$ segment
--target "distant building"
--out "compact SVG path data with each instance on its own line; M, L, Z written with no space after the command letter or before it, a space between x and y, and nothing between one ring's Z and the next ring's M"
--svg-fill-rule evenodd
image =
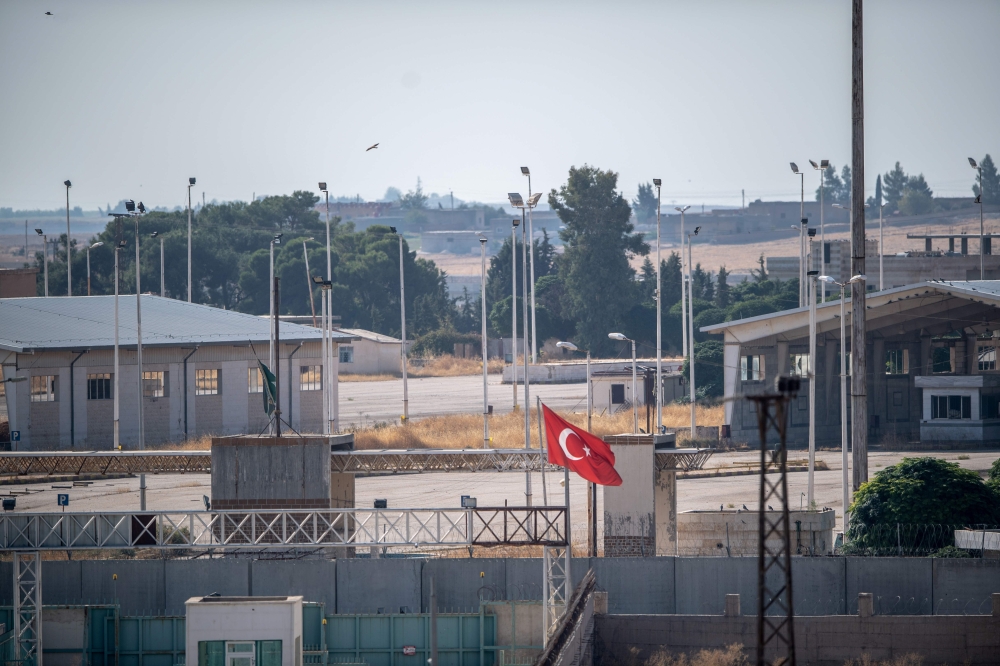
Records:
M22 268L20 269L0 269L0 298L10 298L33 297L37 295L37 276L38 270L34 268Z
M114 362L114 296L0 299L0 356L10 430L20 432L19 450L68 449L110 450L113 442ZM263 409L263 386L256 359L269 359L269 322L265 318L145 294L142 299L144 433L147 444L159 444L207 434L240 434L263 431L269 420ZM321 342L322 332L316 328L281 322L279 398L283 419L300 432L319 432L323 429ZM120 297L119 358L120 441L125 449L138 445L138 384L136 342L136 297ZM355 339L350 334L334 332L335 346ZM334 358L334 405L338 364Z
M338 329L342 333L350 336L354 339L348 344L340 344L339 349L339 370L344 374L389 374L401 376L401 360L400 339L362 329ZM408 340L408 346L412 346L413 340Z

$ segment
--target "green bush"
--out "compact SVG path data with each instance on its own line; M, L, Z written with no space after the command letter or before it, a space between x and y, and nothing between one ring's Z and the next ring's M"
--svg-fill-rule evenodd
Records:
M476 334L464 334L451 329L437 329L417 338L411 349L411 354L417 356L434 356L453 353L455 344L459 343L470 344L481 344L481 336Z

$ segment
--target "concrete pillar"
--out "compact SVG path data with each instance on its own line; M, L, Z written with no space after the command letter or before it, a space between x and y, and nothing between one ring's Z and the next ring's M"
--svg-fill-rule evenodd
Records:
M725 599L725 604L724 617L738 617L741 615L740 600L740 594L726 594Z
M777 350L777 376L782 376L787 375L789 358L788 347L789 346L787 341L778 341L776 346Z
M677 527L677 499L676 470L660 470L655 472L654 499L655 535L656 556L678 556Z
M961 250L961 254L964 256L968 255L968 238L963 237L961 240L961 244L960 246Z
M869 417L870 426L875 425L877 417L879 437L885 426L886 415L887 417L885 350L885 342L883 338L874 338L871 364L873 376L873 394L872 398L873 408L872 413Z
M874 616L873 593L858 593L858 613L859 617L866 618Z
M608 591L594 591L594 614L608 614Z
M992 593L991 597L992 603L992 617L1000 618L1000 593Z
M955 241L954 237L950 237L952 238L949 238L949 252L954 252L955 246Z
M977 335L974 333L966 335L966 374L974 375L979 373L978 362L978 356Z
M926 335L921 335L920 340L920 361L918 366L923 370L918 374L929 375L933 374L933 366L931 348L931 337Z
M932 242L931 238L926 238L925 241L925 251L929 252L932 251Z
M606 557L643 557L655 555L655 504L654 493L655 463L653 435L622 434L604 437L604 441L609 444L616 458L615 468L624 482L619 486L602 486L604 502L604 552Z

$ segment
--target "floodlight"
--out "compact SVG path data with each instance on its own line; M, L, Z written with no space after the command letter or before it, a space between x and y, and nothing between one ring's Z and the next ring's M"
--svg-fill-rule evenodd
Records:
M528 167L521 167L521 171L523 175L530 175L530 171Z
M982 195L980 194L979 196L978 194L974 200L975 205L976 204L978 204L982 203Z
M189 185L192 186L196 184L196 178L194 177L190 177L189 180Z
M816 236L816 231L818 231L814 228L809 228L807 231L807 235L811 238L812 238Z
M123 249L126 247L127 243L125 240L121 240L119 243L119 248Z
M809 162L814 169L818 169L820 168L818 164L814 161L810 159Z
M692 234L696 236L700 231L701 226L697 226Z
M65 182L64 180L64 184L67 188L72 187L71 181L70 180L66 180Z
M512 221L512 223L514 227L518 227L520 223L520 220L516 218L515 217Z
M972 168L979 168L975 159L969 156L968 160Z
M326 192L327 190L327 183L325 182L319 182L318 184L320 191Z
M801 220L801 224L804 225L808 225L809 221L808 218L802 218Z
M35 231L39 236L43 235L43 233L42 229L36 228Z
M659 187L660 187L662 183L661 179L657 178L654 178L653 181L654 186Z
M608 337L613 340L620 341L630 341L624 334L616 332L608 333Z
M557 347L565 349L572 351L578 351L578 347L574 344L570 342L560 341L556 343Z
M524 203L522 198L519 193L509 193L508 196L510 202L513 207L520 208L524 208Z
M135 204L133 200L129 200L125 202L126 208L127 212L134 212L135 208Z
M479 240L482 245L484 245L487 243L488 239L484 237L479 237Z
M865 282L867 279L866 275L860 274L852 277L847 283L850 284L860 282Z
M819 271L815 270L809 270L811 271L807 271L807 276L812 277L817 276Z
M155 231L151 233L151 237L154 238L156 238L157 237L159 233L158 231Z
M790 162L790 166L793 173L798 174L799 170L795 162Z
M319 276L313 276L312 279L314 283L318 284L322 284L323 282L323 278Z
M536 192L529 197L527 204L528 207L532 207L536 206L542 195L541 192Z
M104 243L100 241L93 243L90 247L91 249L99 247L104 245Z
M826 275L822 275L818 277L818 280L823 282L836 284L836 280L831 276Z
M138 205L138 211L143 214L147 211L146 210L143 204L144 203L140 201Z
M821 160L820 164L821 168L825 169L829 167L830 163L828 159L823 159L825 160Z
M675 207L675 210L682 213L689 209L690 205L686 206L680 207Z

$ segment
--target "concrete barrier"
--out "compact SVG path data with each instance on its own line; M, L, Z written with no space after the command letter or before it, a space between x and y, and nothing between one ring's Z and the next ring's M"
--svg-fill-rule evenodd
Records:
M387 613L398 613L401 607L407 607L416 612L422 607L421 590L421 572L424 562L417 559L345 559L337 561L336 574L336 613L376 613L379 607Z
M1000 560L966 559L954 559L932 558L933 593L933 613L947 615L972 614L984 614L990 612L991 602L991 593L1000 590Z
M847 557L846 562L846 588L847 614L856 614L858 609L857 603L858 593L869 592L873 594L876 615L927 615L932 613L933 585L933 558L874 557L870 558Z
M302 596L306 601L324 603L328 613L335 612L337 599L337 584L336 569L339 563L335 560L310 560L294 561L259 560L251 562L252 592L254 596Z
M195 596L205 596L215 593L225 596L250 596L258 593L251 589L251 560L216 559L214 560L167 560L163 562L165 566L165 597L168 614L184 614L186 600Z

